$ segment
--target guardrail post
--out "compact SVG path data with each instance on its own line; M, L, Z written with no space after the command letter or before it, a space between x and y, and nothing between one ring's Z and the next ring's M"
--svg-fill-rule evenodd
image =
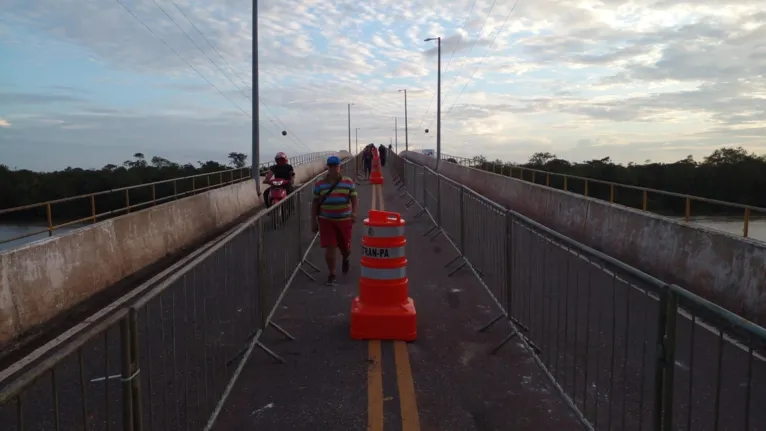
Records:
M142 431L143 427L143 421L141 397L140 377L139 336L137 310L131 307L128 314L128 318L130 333L130 357L132 366L130 372L130 395L132 399L132 406L134 431Z
M95 195L91 195L90 197L91 205L91 215L93 223L95 223L97 220L96 208L95 199Z
M512 315L512 300L513 285L514 263L513 238L513 218L509 210L506 210L505 214L506 228L506 245L505 249L506 269L505 296L504 306L506 312L510 319Z
M120 320L121 357L121 368L122 398L123 430L128 431L134 431L133 399L131 395L132 390L131 385L132 366L131 355L131 345L130 326L127 315ZM107 374L106 379L110 378Z
M464 193L465 186L461 184L460 190L459 205L460 230L459 233L459 251L461 256L465 256L465 224L464 219L465 215L464 204Z
M52 214L52 210L51 205L49 202L46 206L46 216L48 225L48 229L49 237L52 236L53 231Z
M422 176L423 180L422 182L423 204L423 208L426 209L428 208L427 201L428 201L427 196L427 171L425 167L426 166L421 166L423 174Z
M750 212L750 208L745 208L744 220L743 235L744 237L748 237L749 230Z
M130 213L130 202L129 193L129 189L126 189L125 192L125 197L126 209L127 213Z
M678 296L666 285L661 292L657 330L656 363L654 389L654 396L653 429L659 431L669 431L673 429L673 410L675 357L676 321L678 306Z
M441 187L442 181L441 174L437 173L437 196L436 200L437 210L437 223L441 229L443 226L442 220L441 213L442 215L441 194Z
M257 268L257 282L255 287L257 290L256 294L258 299L257 309L259 329L265 330L266 328L269 307L267 303L266 286L266 270L263 242L264 235L263 232L263 218L259 217L257 223L257 241L256 239L257 247L256 254L257 258L256 262Z

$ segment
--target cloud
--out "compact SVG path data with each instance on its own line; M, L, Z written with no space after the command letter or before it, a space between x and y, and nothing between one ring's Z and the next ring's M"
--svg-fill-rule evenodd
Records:
M5 128L9 128L11 127L11 123L10 123L6 120L2 118L0 118L0 127Z
M766 123L766 19L761 0L652 0L581 2L558 0L520 1L505 25L514 2L471 1L393 0L354 1L284 0L259 2L260 144L264 158L281 149L291 154L348 147L348 106L351 102L352 144L359 127L359 143L384 142L394 135L394 116L399 117L399 139L404 142L404 95L397 90L407 88L409 144L418 148L435 146L436 46L424 38L442 36L442 152L470 157L477 154L520 161L537 151L549 151L578 160L609 156L618 161L669 160L691 154L701 157L721 145L741 145L759 152ZM14 125L0 133L0 158L20 167L52 169L70 164L96 166L119 161L138 151L184 162L212 158L223 161L229 151L251 152L252 2L233 0L61 0L57 2L5 1L0 27L0 55L11 60L0 76L0 117Z

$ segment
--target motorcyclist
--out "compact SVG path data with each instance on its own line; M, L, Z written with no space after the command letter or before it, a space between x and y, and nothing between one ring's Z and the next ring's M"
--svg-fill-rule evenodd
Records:
M272 179L280 179L288 181L288 185L284 186L288 194L292 193L295 176L294 168L289 164L287 155L283 152L278 152L275 156L275 165L272 165L266 175L264 180L264 184L270 184ZM271 186L264 191L264 200L267 207L271 207L271 198L270 196Z

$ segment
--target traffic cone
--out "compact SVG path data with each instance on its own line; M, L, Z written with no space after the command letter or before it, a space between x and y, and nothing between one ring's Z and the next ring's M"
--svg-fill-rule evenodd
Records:
M371 210L364 222L365 234L362 241L363 255L361 262L361 275L359 285L359 296L353 299L351 313L351 338L356 339L379 339L413 341L417 333L417 318L414 302L408 295L408 279L406 275L407 259L405 253L406 239L404 235L405 222L398 213Z
M381 170L382 170L381 165L380 159L376 152L374 155L372 163L372 167L370 176L370 180L371 184L379 184L377 185L383 184L383 178Z

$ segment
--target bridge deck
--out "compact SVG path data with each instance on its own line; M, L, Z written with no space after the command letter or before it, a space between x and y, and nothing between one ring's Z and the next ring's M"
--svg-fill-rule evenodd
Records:
M348 276L340 275L337 287L327 287L321 284L325 276L323 250L316 246L309 254L309 260L322 270L315 282L302 275L295 281L275 318L277 323L296 337L295 341L287 341L274 331L269 331L262 340L286 360L287 364L279 365L262 352L254 355L245 367L216 422L216 429L303 430L491 430L509 429L552 430L583 429L581 425L524 348L515 342L509 343L493 356L489 351L507 335L507 326L497 325L485 333L475 331L498 313L491 300L470 272L462 271L450 278L443 265L455 256L452 247L442 237L431 241L422 234L432 227L426 217L414 219L415 209L407 209L387 177L384 193L386 210L401 212L407 221L410 292L418 312L418 338L414 343L353 341L349 335L349 316L351 300L358 292L360 229L354 229L354 264ZM370 185L359 184L361 213L365 215L372 203ZM382 370L382 389L375 384L377 370ZM375 351L380 345L380 357Z

